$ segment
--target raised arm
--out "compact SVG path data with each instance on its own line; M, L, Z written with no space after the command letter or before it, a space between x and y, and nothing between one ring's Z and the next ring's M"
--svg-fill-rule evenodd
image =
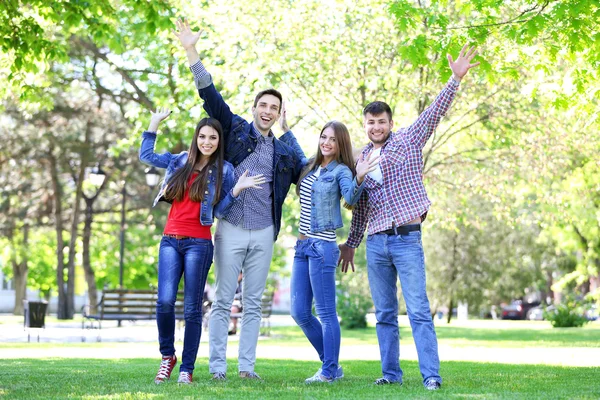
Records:
M176 28L172 32L177 37L186 53L191 70L194 76L194 81L200 96L204 102L203 107L210 117L217 119L221 123L224 133L226 139L232 128L232 122L234 115L214 85L211 76L205 68L201 61L196 48L196 44L202 32L193 32L190 27L187 20L176 20Z
M455 96L461 80L471 68L475 67L481 63L471 63L477 52L474 47L467 50L467 44L462 49L456 61L454 61L451 55L447 56L450 67L453 73L452 77L446 86L427 109L421 113L415 122L406 129L406 133L412 143L423 149L427 141L438 125L441 119L447 112Z
M160 108L155 112L151 112L152 115L148 129L142 133L142 141L139 152L139 159L144 163L159 168L166 169L173 156L171 153L167 152L159 154L155 153L154 149L157 135L157 132L160 122L167 118L171 113L171 111L165 108Z
M287 122L286 107L285 100L282 104L281 117L280 115L279 124L281 129L284 133L279 139L283 142L292 148L297 159L301 164L301 168L308 164L308 159L304 153L295 136L289 127Z
M347 204L352 206L356 204L360 198L360 197L365 185L365 178L368 173L375 170L379 162L379 156L373 157L372 160L370 152L367 156L361 156L356 165L356 169L357 175L353 179L350 169L347 167L343 173L338 174L338 184L340 188L342 197L343 197Z

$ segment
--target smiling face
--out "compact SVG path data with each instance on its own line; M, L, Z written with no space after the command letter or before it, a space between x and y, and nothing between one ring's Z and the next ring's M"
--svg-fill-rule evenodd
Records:
M209 157L217 150L219 143L219 136L217 131L211 126L205 125L200 130L198 133L197 142L197 146L203 157Z
M280 100L276 96L269 94L265 94L259 98L256 105L252 110L255 125L262 134L267 134L278 119L280 115L281 104Z
M324 129L320 136L319 143L319 148L325 160L332 160L337 158L338 150L338 145L336 140L336 136L333 127L328 127Z
M375 149L381 147L387 140L393 127L393 121L389 118L388 113L384 112L376 115L367 112L364 117L364 128L370 140L374 145Z

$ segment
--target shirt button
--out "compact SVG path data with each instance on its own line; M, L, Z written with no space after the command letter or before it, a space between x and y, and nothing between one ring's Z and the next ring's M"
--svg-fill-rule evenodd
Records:
M209 173L212 173L214 171L210 170L209 169Z
M205 190L205 194L208 194L210 192L206 191Z
M251 148L248 148L247 151L250 152L251 152Z

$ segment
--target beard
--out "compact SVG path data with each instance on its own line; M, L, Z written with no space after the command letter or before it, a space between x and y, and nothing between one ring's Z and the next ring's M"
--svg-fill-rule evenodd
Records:
M390 132L387 132L387 133L375 136L371 133L368 133L368 136L371 142L375 144L382 144L386 142L390 135Z

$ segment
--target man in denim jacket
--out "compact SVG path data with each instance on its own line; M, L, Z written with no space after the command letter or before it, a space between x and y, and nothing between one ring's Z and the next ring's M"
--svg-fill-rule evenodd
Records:
M247 170L250 176L262 174L266 182L260 189L248 189L238 196L226 215L215 214L220 219L215 236L215 254L216 300L213 304L209 326L210 349L209 368L214 380L226 380L226 351L231 305L234 297L239 272L243 271L242 293L243 303L242 329L239 346L239 374L241 378L261 379L254 371L257 343L261 317L261 300L270 266L274 244L280 228L283 203L292 182L296 183L303 164L293 149L283 141L297 145L292 133L288 131L280 141L273 136L271 128L281 115L282 95L274 89L264 90L256 96L252 110L253 116L252 124L233 113L213 84L212 78L201 62L195 46L200 34L192 32L187 21L177 21L177 36L186 52L198 91L208 115L219 120L223 127L225 142L225 159L234 165L236 180Z

